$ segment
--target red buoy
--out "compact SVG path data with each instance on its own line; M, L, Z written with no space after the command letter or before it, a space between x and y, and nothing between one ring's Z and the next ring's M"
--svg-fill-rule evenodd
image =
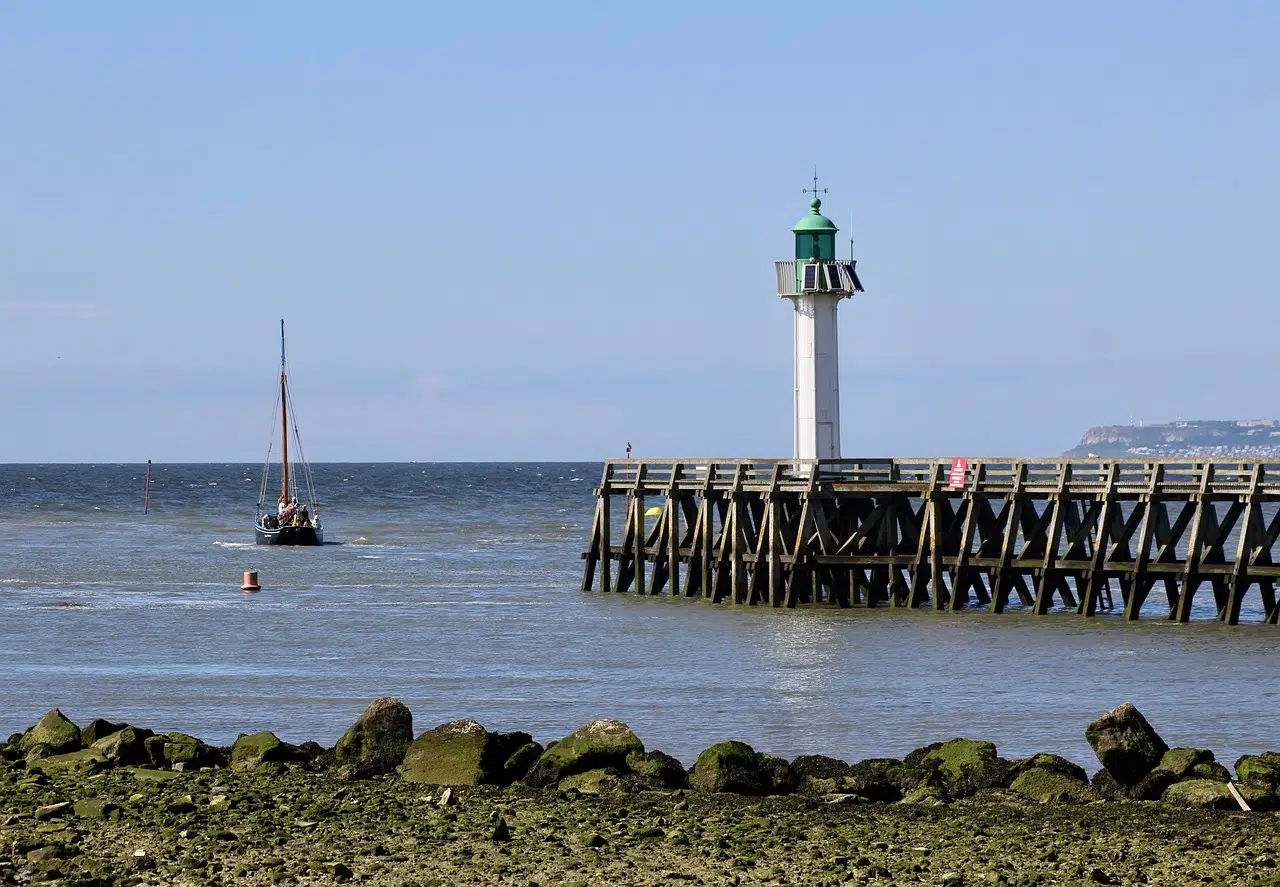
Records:
M241 591L252 592L260 591L260 586L258 582L258 574L256 570L253 571L245 571L243 575L243 583L241 587Z

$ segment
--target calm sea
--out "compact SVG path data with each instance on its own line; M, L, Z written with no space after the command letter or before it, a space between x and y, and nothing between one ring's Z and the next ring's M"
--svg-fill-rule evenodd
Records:
M850 759L903 753L930 741L964 735L994 740L1006 756L1052 750L1095 768L1082 732L1087 721L1123 701L1133 701L1170 743L1213 748L1228 765L1241 753L1280 748L1280 632L1274 626L1148 623L1129 627L1112 615L1087 622L1075 616L846 610L781 611L580 592L580 557L592 512L596 464L331 464L314 466L328 542L320 549L261 548L251 544L260 465L155 465L150 514L142 515L144 465L0 465L0 734L23 729L54 705L80 723L101 715L160 729L185 729L222 744L241 733L271 728L288 740L333 743L373 696L398 695L413 709L417 730L466 716L494 729L525 729L545 742L603 715L627 720L646 743L689 762L709 743L733 737L783 757L820 752ZM241 593L241 573L259 570L262 592Z

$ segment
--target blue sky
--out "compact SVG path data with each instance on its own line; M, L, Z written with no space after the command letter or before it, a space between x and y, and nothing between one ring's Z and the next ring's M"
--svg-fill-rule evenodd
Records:
M801 190L818 164L830 217L853 232L866 294L840 308L844 452L850 455L1047 455L1069 448L1089 425L1145 420L1277 416L1274 259L1280 216L1278 6L1271 3L836 3L344 4L2 3L0 15L0 461L258 461L265 453L281 316L289 322L291 370L307 454L315 460L577 460L619 455L629 439L640 456L789 456L791 440L791 306L775 296L772 261L791 256L791 226L807 209Z

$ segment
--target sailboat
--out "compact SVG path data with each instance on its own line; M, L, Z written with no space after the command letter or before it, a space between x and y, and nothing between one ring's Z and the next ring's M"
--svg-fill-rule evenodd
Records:
M281 323L281 356L279 389L277 394L281 429L280 487L281 493L277 508L272 509L269 503L264 513L271 470L271 444L264 467L255 523L255 540L257 544L274 545L312 546L323 545L323 535L310 467L303 456L289 390L286 369L284 319ZM295 470L291 475L289 455L290 428L292 424L297 460ZM298 477L303 481L304 499L298 499ZM274 420L270 438L274 438Z

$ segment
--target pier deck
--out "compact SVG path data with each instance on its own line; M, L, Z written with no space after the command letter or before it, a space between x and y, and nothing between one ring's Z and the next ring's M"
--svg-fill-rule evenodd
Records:
M1246 596L1257 590L1263 620L1273 625L1280 621L1275 589L1280 567L1275 561L1280 518L1280 462L1191 460L969 459L961 487L950 487L951 459L751 460L685 459L606 462L585 559L583 590L660 594L747 605L898 606L956 610L978 605L1002 613L1012 598L1038 615L1065 606L1086 617L1121 606L1125 619L1137 621L1143 610L1181 622L1190 621L1198 591L1220 621L1237 625ZM656 504L662 512L646 519L645 511ZM1150 595L1158 584L1165 595Z

